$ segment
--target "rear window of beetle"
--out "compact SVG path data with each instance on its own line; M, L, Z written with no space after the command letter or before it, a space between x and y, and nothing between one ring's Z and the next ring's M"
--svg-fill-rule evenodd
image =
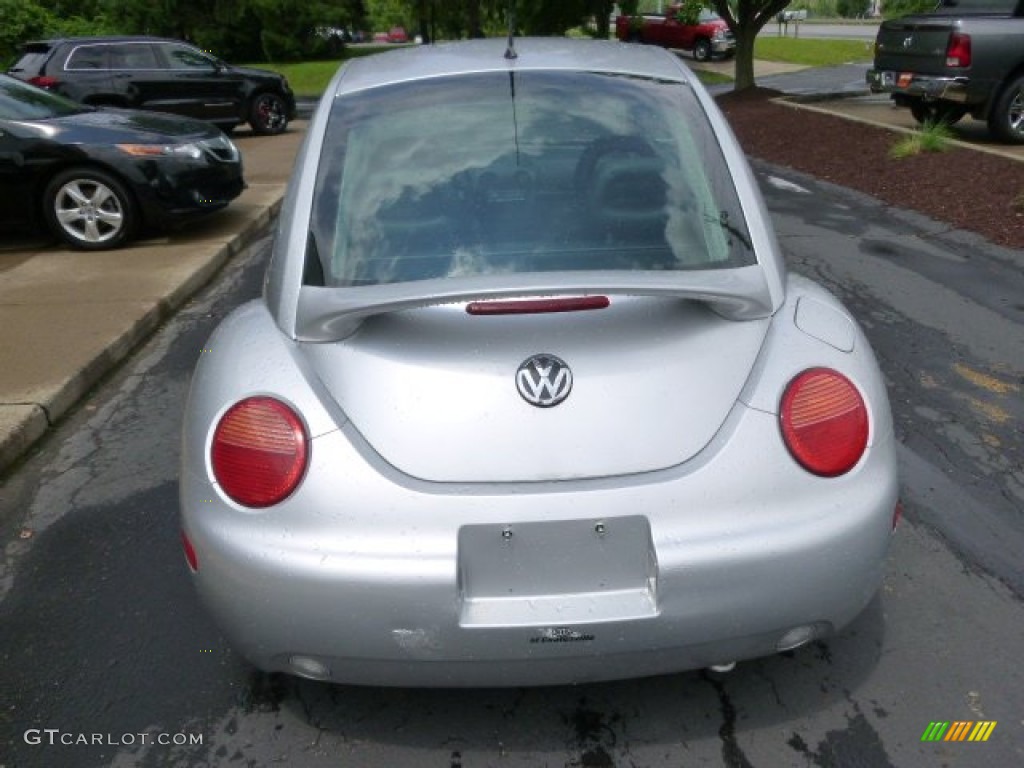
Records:
M314 196L311 245L327 285L350 286L497 273L578 270L662 270L727 269L755 263L737 196L717 141L698 101L686 85L605 74L525 71L452 76L380 88L336 99L327 128Z

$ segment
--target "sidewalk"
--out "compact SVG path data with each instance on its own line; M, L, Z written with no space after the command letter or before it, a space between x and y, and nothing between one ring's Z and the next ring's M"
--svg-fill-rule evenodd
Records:
M235 138L243 156L248 189L224 211L163 237L138 242L116 251L76 252L48 242L27 238L4 243L0 248L0 473L13 463L110 370L214 275L219 268L263 231L277 212L306 125L295 121L285 135L258 138L241 130Z
M723 60L719 59L703 62L697 61L689 54L677 52L680 57L691 70L707 71L733 77L735 70L735 59L731 58ZM779 62L755 60L755 78L761 78L794 73L808 69L806 66Z

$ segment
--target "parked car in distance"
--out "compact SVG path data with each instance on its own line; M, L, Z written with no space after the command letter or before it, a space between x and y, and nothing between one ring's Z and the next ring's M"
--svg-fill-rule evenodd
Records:
M228 132L240 124L249 123L255 133L263 135L282 133L296 114L295 97L285 76L270 71L232 66L185 42L151 37L116 36L112 37L72 37L33 41L22 46L21 54L7 74L85 104L151 110L177 114L207 121Z
M874 66L865 75L870 89L877 93L889 93L896 104L908 108L919 123L934 122L955 123L966 115L985 121L994 137L1009 143L1024 144L1024 0L946 0L931 13L911 15L883 21L876 36Z
M691 51L697 61L709 61L716 55L726 58L734 55L736 45L735 38L727 23L716 12L702 8L696 24L685 23L681 18L681 5L670 5L664 15L650 14L639 16L617 16L615 23L616 38L622 41L635 42Z
M52 234L75 248L91 250L119 247L146 226L169 226L222 209L245 188L240 155L234 143L217 128L201 121L156 113L86 106L0 74L0 216L6 223L26 221L46 226Z
M885 386L867 340L847 310L817 283L787 272L755 178L713 99L678 57L661 49L590 40L531 38L481 40L425 46L348 61L330 82L313 117L283 205L262 297L235 310L215 331L196 367L184 416L180 494L184 559L203 601L241 655L263 669L346 683L409 686L550 685L653 675L788 651L841 630L870 603L880 584L897 514L896 446Z
M400 26L396 26L389 29L387 33L387 41L390 43L409 43L409 37L405 28Z

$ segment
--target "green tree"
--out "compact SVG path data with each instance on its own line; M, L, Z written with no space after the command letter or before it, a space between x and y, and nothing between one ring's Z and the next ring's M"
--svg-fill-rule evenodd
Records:
M55 26L55 18L49 11L29 0L0 0L0 18L3 22L0 26L0 64L5 64L14 58L20 44L27 40L43 36Z
M90 35L117 32L120 28L112 22L98 3L83 2L74 6L74 13L60 12L56 4L52 7L36 0L0 0L0 65L12 64L22 44L29 40L62 35Z
M370 33L384 31L394 26L408 26L413 18L415 0L366 0L367 20L371 28Z
M838 0L836 7L838 15L845 18L859 18L865 15L869 8L870 4L870 0Z
M700 14L704 7L704 0L683 0L680 5L676 13L676 17L681 23L691 25L696 25L699 21Z
M887 0L883 5L882 11L885 18L897 18L906 15L931 11L935 8L936 4L935 0Z
M714 10L726 21L736 38L735 73L734 90L741 91L754 87L756 83L754 76L754 45L757 34L768 22L775 20L776 15L789 5L790 0L711 0Z

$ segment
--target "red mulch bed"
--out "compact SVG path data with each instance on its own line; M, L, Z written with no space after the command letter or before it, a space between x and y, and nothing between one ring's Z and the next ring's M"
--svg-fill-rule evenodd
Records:
M1013 248L1024 248L1024 164L980 151L956 147L946 152L924 153L901 159L890 158L889 150L904 134L828 115L778 104L769 100L779 93L766 89L753 89L747 92L725 94L717 99L747 155L865 193L898 207L912 209L957 228L974 231L994 243Z

